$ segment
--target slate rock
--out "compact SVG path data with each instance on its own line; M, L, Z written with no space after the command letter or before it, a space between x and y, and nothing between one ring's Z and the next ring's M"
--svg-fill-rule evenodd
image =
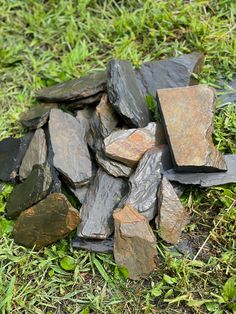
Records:
M215 90L205 85L196 85L196 86L167 89L162 89L158 90L158 96L165 129L172 152L174 167L177 171L192 172L210 172L223 171L227 170L226 164L222 155L215 147L212 140L213 124L215 105Z
M102 96L103 96L103 92L102 92L94 95L92 95L88 97L79 99L75 101L69 103L65 103L64 105L67 109L72 111L80 109L82 109L87 106L92 107L96 106L100 101Z
M83 204L85 200L86 196L87 193L89 189L90 183L88 183L84 185L76 188L77 189L74 189L70 187L70 190L74 195L80 203L81 204Z
M149 150L144 154L137 167L135 171L131 176L129 180L129 185L130 191L127 199L126 200L126 204L130 204L133 208L141 214L148 220L152 220L156 216L157 212L157 194L158 188L162 178L161 169L170 169L172 164L169 150L166 144L161 146L153 148Z
M220 107L223 107L230 103L236 103L236 74L233 78L233 80L229 82L229 81L224 80L219 83L224 86L222 86L222 89L217 90L220 92L219 99L220 103L221 103Z
M176 181L183 184L188 185L186 184L199 185L202 187L209 187L227 184L232 183L236 183L236 154L230 154L224 156L228 170L226 172L206 173L179 173L171 169L164 171L164 174L168 180L172 181Z
M190 221L189 216L185 209L181 203L170 182L164 176L159 188L158 195L158 215L155 221L157 228L159 236L164 240L169 243L173 244L178 243L183 229Z
M107 83L108 95L110 103L114 106L114 108L127 124L131 127L145 127L150 121L150 113L143 94L139 86L136 78L135 73L130 62L129 61L113 60L108 64L108 76Z
M128 278L135 280L142 278L146 278L156 267L157 250L156 247L156 239L150 226L147 220L130 206L126 206L122 209L117 209L113 214L115 226L114 258L117 264L122 267L126 267L128 271Z
M56 168L69 183L73 188L83 185L88 182L92 175L92 164L90 156L87 145L84 138L83 131L82 133L83 128L75 118L69 114L62 111L58 109L52 109L50 115L49 128L51 143L54 155L53 159L53 163Z
M91 183L84 202L80 210L81 222L78 227L77 234L80 237L98 239L106 239L113 233L114 227L112 216L113 211L117 206L119 202L124 195L127 191L127 186L126 182L122 179L113 177L109 175L103 170L99 169L96 174L95 179Z
M36 98L41 101L50 102L71 102L80 99L89 97L97 94L106 90L107 75L106 71L99 71L101 72L96 72L80 78L67 81L57 84L53 86L44 88L40 90L36 94Z
M43 129L39 128L35 132L30 143L23 159L19 170L19 174L20 178L24 179L28 177L28 176L31 172L34 165L38 164L42 164L46 161L47 155L47 149L45 133L44 133Z
M50 170L50 166L46 163L42 165L35 165L31 173L26 180L22 183L16 186L10 195L6 205L6 211L8 217L14 219L20 215L20 213L38 202L44 198L50 193L51 189L52 182L52 178Z
M148 126L144 128L123 130L114 131L104 140L105 150L105 155L110 158L121 162L127 166L134 168L144 153L149 149L157 145L162 144L161 139L156 136L157 124L153 122L148 124Z
M25 153L32 138L33 134L33 133L30 132L25 136L21 138L7 138L1 141L0 142L0 180L15 183L16 178L18 174L18 171Z
M58 105L55 103L50 103L46 104L42 104L35 106L31 108L26 112L23 112L20 117L20 122L25 126L31 129L36 129L42 127L48 121L50 110L54 108L57 108Z
M112 236L106 239L102 240L87 239L78 237L77 237L73 240L72 244L74 248L84 249L85 250L93 252L102 253L109 253L113 252L114 241L114 237Z
M83 134L85 140L87 141L87 137L88 137L91 131L91 125L93 117L95 113L95 109L94 108L86 107L84 109L77 111L76 118L78 121L80 125L80 133Z
M53 243L56 241L65 237L76 228L80 221L79 212L74 208L71 205L63 194L57 193L51 194L45 199L23 212L17 220L14 226L13 233L14 239L16 243L32 248L35 246L35 249L40 249Z

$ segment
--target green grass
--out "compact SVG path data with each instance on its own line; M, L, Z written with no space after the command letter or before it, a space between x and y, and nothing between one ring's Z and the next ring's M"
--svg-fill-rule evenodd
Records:
M14 0L0 0L0 140L10 135L19 136L24 130L17 121L21 112L35 105L34 92L38 88L85 74L97 68L103 69L111 58L129 59L136 66L146 61L170 57L197 50L203 51L206 57L204 68L199 80L215 87L220 77L232 78L236 65L236 28L235 24L236 6L233 0L164 1L144 0L115 1L109 0L52 1ZM10 192L10 187L6 186L0 201L0 224L2 228L0 232L0 313L30 313L34 314L65 313L132 313L212 313L219 314L236 312L236 289L234 285L236 273L236 207L234 201L236 197L236 185L208 189L189 188L183 196L182 201L193 217L191 223L186 230L198 254L195 260L180 255L158 238L159 268L150 278L137 282L127 281L125 270L117 268L111 255L93 254L82 251L72 250L69 238L39 252L30 251L14 244L11 235L12 226L3 217L5 201ZM236 153L236 107L232 105L216 112L214 140L221 152Z

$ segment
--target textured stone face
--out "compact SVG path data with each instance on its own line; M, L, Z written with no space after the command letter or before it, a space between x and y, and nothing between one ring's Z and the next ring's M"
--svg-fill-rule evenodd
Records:
M107 75L105 71L103 72L97 72L90 74L87 76L57 84L51 87L44 88L40 90L36 93L36 98L41 101L50 102L69 102L83 98L86 98L97 94L106 90Z
M159 188L158 195L158 215L156 219L156 223L159 235L162 239L169 243L174 244L178 242L180 238L183 228L188 224L190 220L188 215L185 209L182 205L170 182L164 177L163 178Z
M87 192L89 188L89 183L88 183L83 186L76 188L77 189L70 188L71 192L74 194L78 201L82 204L84 203Z
M108 79L107 83L108 89L108 95L110 103L114 106L115 109L128 125L132 127L145 127L150 121L150 115L148 107L146 103L145 98L139 87L138 83L135 76L135 73L130 62L128 61L112 60L108 65Z
M215 94L214 89L210 88L205 85L200 85L196 86L168 89L162 89L158 90L158 96L160 104L160 108L163 118L164 125L172 152L175 168L179 171L202 172L206 172L225 171L227 168L223 156L218 152L213 143L212 138L215 103Z
M27 150L21 164L19 172L19 176L24 179L28 177L28 176L31 172L34 165L38 164L42 164L46 161L47 155L47 150L46 139L44 131L40 128L36 130Z
M15 242L30 248L34 247L38 249L42 248L58 240L63 238L76 228L80 221L79 212L71 206L64 194L54 193L39 203L23 212L17 220L14 226L13 234Z
M99 168L95 178L91 184L86 196L85 200L80 210L80 215L82 221L78 228L77 235L81 237L97 239L105 239L109 237L112 233L114 229L113 221L112 216L113 211L117 206L119 202L124 195L127 191L127 186L126 182L122 179L113 177L109 175L105 172Z
M129 167L135 167L142 156L147 150L159 144L159 140L156 136L156 123L149 123L146 128L135 129L121 130L112 132L104 141L105 147L105 154L112 159L119 161Z
M149 225L147 220L130 206L126 206L122 209L117 209L113 214L115 226L114 258L117 264L127 268L129 278L135 280L142 278L146 278L156 267L156 256L157 258L156 240L151 228Z
M90 106L93 107L93 106L98 104L100 101L103 94L103 92L102 92L91 96L84 98L68 103L66 103L64 104L68 110L75 110L82 109L86 106Z
M31 173L25 181L15 187L9 198L6 207L7 216L14 219L21 214L20 213L41 200L49 194L51 190L52 178L50 170L50 166L46 163L42 165L35 165Z
M222 89L218 90L218 91L222 93L219 97L220 103L221 103L221 107L225 106L230 103L236 103L236 75L234 75L233 80L229 82L230 81L223 81L218 84L221 85L222 85ZM227 87L223 88L225 84L226 86Z
M83 127L74 117L57 109L52 109L50 115L49 128L51 143L54 155L53 159L53 163L56 168L71 185L74 188L82 185L86 183L91 178L92 174L92 164L89 153L87 145L84 138Z
M114 237L112 236L108 238L103 240L86 239L84 238L76 237L73 241L72 245L76 248L83 249L99 253L109 253L113 252L114 241Z

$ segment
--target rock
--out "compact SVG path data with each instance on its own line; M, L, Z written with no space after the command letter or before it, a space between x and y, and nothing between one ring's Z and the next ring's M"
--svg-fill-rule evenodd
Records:
M230 155L225 155L225 159L228 170L226 172L208 173L179 173L175 171L172 169L165 171L164 170L164 174L168 180L172 181L176 181L180 183L185 184L199 185L202 187L210 187L214 186L227 184L232 183L236 183L236 154L228 154Z
M181 203L170 182L164 177L163 178L159 188L158 195L158 215L155 221L157 228L159 236L164 240L169 243L174 244L178 242L180 238L181 233L184 228L190 221L189 216L185 209Z
M25 153L32 138L33 134L34 133L30 133L25 136L21 138L7 138L1 141L0 142L0 180L15 183L15 180L18 174L18 171Z
M108 65L108 78L107 83L108 95L110 103L112 104L114 108L127 124L132 127L145 127L150 121L150 115L148 107L146 103L145 98L139 87L138 83L135 76L135 73L130 62L128 61L112 60Z
M67 113L65 113L58 109L52 109L50 115L49 128L51 143L54 155L53 159L53 163L56 168L69 183L71 187L75 188L85 184L87 182L88 182L92 175L92 164L90 156L87 145L84 138L83 129L83 125L80 125L78 121L74 117Z
M174 190L178 197L181 197L185 190L186 190L186 186L177 182L171 182L171 184L174 189Z
M77 111L76 118L78 121L80 125L80 130L81 134L83 134L85 140L87 141L87 138L91 132L91 125L93 117L95 113L95 109L90 107L85 107L84 109Z
M149 123L147 127L138 129L133 129L113 131L104 141L105 149L105 154L112 159L119 161L129 167L135 167L142 156L147 150L157 145L162 144L161 139L156 136L157 124L153 122Z
M190 172L210 172L223 171L227 170L226 164L222 155L214 146L212 138L215 103L215 90L205 85L196 85L196 86L167 89L162 89L158 90L158 96L160 104L160 109L163 117L164 125L173 156L174 168L179 171Z
M223 85L222 88L222 89L217 90L220 92L219 99L220 103L221 103L220 107L223 107L230 103L236 103L236 75L232 78L234 79L230 82L224 80L219 84ZM227 86L224 88L225 84Z
M77 237L73 240L73 244L72 242L73 247L81 249L86 249L84 250L100 253L109 253L113 252L114 238L113 236L103 240L98 240L88 239Z
M135 280L142 278L146 278L156 267L157 250L156 247L156 240L152 230L147 221L142 215L137 212L130 206L126 206L122 209L117 209L113 214L115 226L114 258L117 264L122 267L126 267L128 271L128 278Z
M90 183L88 183L84 185L75 189L74 189L70 187L70 190L74 195L80 203L81 204L83 204L85 200L86 196L87 193L89 189Z
M65 103L64 105L67 109L72 111L80 109L82 109L86 106L90 106L93 107L99 103L103 94L103 91L102 93L98 93L94 95L84 98L74 101L75 102Z
M46 161L47 155L47 149L45 133L44 133L43 129L39 128L35 132L26 152L19 170L19 176L24 179L28 177L28 176L31 172L34 165L38 164L42 164Z
M136 76L140 86L142 90L145 95L150 94L156 99L156 93L157 89L170 88L187 86L191 85L196 84L196 80L192 77L192 73L199 74L202 68L204 60L204 55L201 53L195 52L190 54L185 54L181 56L164 60L143 63L140 69L136 69Z
M107 74L105 70L100 72L96 72L80 78L71 80L61 83L57 84L53 86L44 88L40 90L36 93L36 98L41 101L50 102L70 102L81 99L90 97L95 95L106 90Z
M80 210L81 222L78 228L77 235L80 237L98 239L105 239L109 237L112 233L114 228L112 216L113 211L121 199L127 191L127 186L126 182L122 179L113 177L109 175L105 172L99 168L95 178L91 184L86 196L85 200Z
M48 196L48 197L32 207L23 212L17 220L14 226L13 234L15 242L30 248L40 249L58 240L63 238L76 228L80 221L79 212L71 206L64 194L54 193Z
M149 150L144 154L137 167L135 171L131 176L129 180L129 187L130 189L128 197L126 200L126 204L130 204L133 208L141 214L148 220L152 220L156 216L157 212L157 194L158 188L162 178L161 171L162 168L167 169L171 168L171 159L169 151L167 145L162 145L162 146L153 148Z
M50 170L50 166L46 163L42 165L35 165L31 173L26 180L22 183L16 186L10 196L7 202L6 207L7 217L14 219L20 215L20 213L38 202L44 198L50 193L51 189L52 182L52 178Z
M23 112L20 117L20 122L25 126L31 129L36 129L42 127L48 121L50 110L54 108L57 108L57 104L55 103L50 103L46 104L42 104L35 106L31 108L26 112Z

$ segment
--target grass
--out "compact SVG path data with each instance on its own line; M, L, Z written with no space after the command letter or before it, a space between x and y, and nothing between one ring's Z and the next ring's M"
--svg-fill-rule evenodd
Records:
M0 140L10 135L18 136L25 131L18 121L20 113L35 105L34 92L38 88L85 74L97 68L105 68L107 62L112 58L129 59L136 66L145 61L165 58L197 50L204 52L206 59L200 82L215 86L221 77L232 78L236 64L236 28L235 24L236 6L233 0L158 1L148 0L115 1L111 0L94 0L66 1L0 0ZM159 269L147 279L137 282L128 281L125 270L117 268L111 255L95 254L71 249L70 238L59 242L39 252L28 250L13 243L11 232L13 225L3 218L5 202L11 190L9 186L5 187L0 199L0 300L0 313L64 314L71 313L132 313L213 313L217 314L236 313L236 224L236 184L208 189L188 188L181 200L192 215L192 220L185 233L192 245L195 259L182 255L172 247L167 245L157 237L157 244L159 255ZM234 104L216 111L214 139L216 144L223 153L236 153L236 110Z

